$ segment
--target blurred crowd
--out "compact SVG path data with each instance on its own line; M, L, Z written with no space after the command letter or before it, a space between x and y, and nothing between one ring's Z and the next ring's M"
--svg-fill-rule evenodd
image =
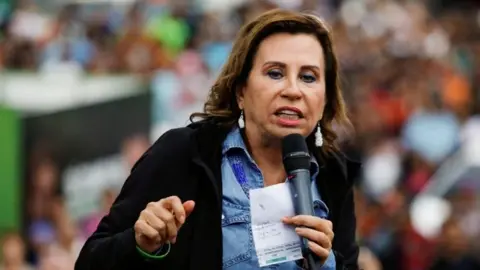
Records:
M143 77L152 87L174 91L177 104L201 103L207 90L228 55L232 41L240 25L268 9L279 7L310 11L324 18L331 26L342 69L343 85L354 129L338 127L342 146L349 157L363 162L363 172L356 186L358 240L362 247L360 259L362 267L367 270L480 270L480 224L479 175L455 185L444 195L451 205L451 214L434 237L423 236L412 225L409 206L415 196L427 185L438 168L468 141L465 134L478 134L480 106L480 5L479 1L335 0L207 0L161 0L137 1L133 4L90 3L43 7L35 1L23 0L1 12L0 47L0 69L36 72L50 72L98 75L130 73ZM42 158L42 165L35 174L39 180L32 206L44 209L40 212L31 209L27 219L31 221L25 233L12 232L3 237L1 269L71 269L82 243L111 204L119 189L105 189L99 212L86 220L72 221L61 198L52 183L59 180L54 165ZM149 145L136 143L133 160ZM474 132L467 132L466 127L473 127Z

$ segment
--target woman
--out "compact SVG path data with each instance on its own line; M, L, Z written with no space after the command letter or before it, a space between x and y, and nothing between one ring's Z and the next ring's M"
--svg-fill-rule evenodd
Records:
M0 256L2 259L0 262L0 270L7 270L11 269L20 270L31 270L35 269L26 262L26 249L25 244L22 238L18 233L14 232L8 232L2 236L0 243Z
M171 130L166 133L146 152L133 169L114 205L85 245L76 264L76 269L260 269L251 235L249 211L248 189L259 188L285 182L286 176L282 163L280 141L286 134L299 133L305 136L312 155L312 190L316 216L286 217L283 222L296 226L298 235L309 239L309 247L317 259L315 269L357 269L358 247L355 242L355 222L352 185L352 178L359 166L344 159L335 146L335 135L332 129L332 121L348 123L342 97L337 81L337 61L332 49L330 33L319 19L310 15L275 9L264 14L241 29L226 65L212 88L202 113L194 113L191 118L202 118L188 127ZM286 262L265 269L301 269L302 262Z

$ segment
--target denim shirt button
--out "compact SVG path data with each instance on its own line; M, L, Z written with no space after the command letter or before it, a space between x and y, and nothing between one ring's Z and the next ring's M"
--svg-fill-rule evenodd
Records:
M222 213L221 219L224 220L225 219L225 215L223 214Z

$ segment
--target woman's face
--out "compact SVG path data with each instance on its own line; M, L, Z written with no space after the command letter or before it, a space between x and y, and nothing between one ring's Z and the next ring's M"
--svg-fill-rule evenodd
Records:
M19 263L23 261L24 253L24 246L23 242L19 236L11 236L3 243L2 248L2 258L3 256L5 262L14 264L15 263Z
M263 138L282 138L288 134L299 133L306 137L311 133L322 116L325 103L325 78L324 55L322 47L318 40L313 35L280 33L269 36L261 43L254 59L252 68L245 87L242 90L237 100L240 108L244 110L245 126L248 133Z

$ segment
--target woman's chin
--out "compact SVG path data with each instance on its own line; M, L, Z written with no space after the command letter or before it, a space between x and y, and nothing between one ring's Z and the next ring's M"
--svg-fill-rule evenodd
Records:
M275 137L282 138L288 135L293 134L300 134L304 136L306 136L306 134L305 129L299 126L288 126L278 125L278 124L271 130L271 134L275 136Z

